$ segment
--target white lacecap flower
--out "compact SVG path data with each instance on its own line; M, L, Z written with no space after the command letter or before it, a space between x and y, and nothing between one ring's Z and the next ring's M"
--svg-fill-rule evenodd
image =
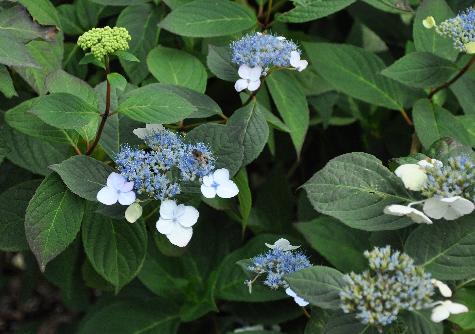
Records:
M415 191L419 191L426 185L427 181L427 175L425 171L422 167L417 164L403 164L396 169L394 173L403 181L405 187L410 190Z
M432 321L437 323L442 321L448 318L452 314L459 314L463 313L468 312L468 308L463 304L455 303L449 300L439 301L434 303L435 306L432 311L431 318Z
M291 66L295 68L296 70L300 72L304 70L308 65L308 61L306 60L301 60L300 55L300 53L296 51L292 51L290 54L290 62Z
M295 246L291 245L289 241L287 239L281 238L280 238L272 244L265 243L266 246L271 249L280 249L284 251L289 251L294 250L299 248L301 246Z
M423 159L425 160L420 160L417 164L421 167L425 169L430 168L439 168L443 167L443 163L439 160L435 159Z
M441 197L434 197L427 199L424 203L423 210L426 215L432 218L437 219L454 220L464 215L470 214L474 210L475 206L474 203L462 197L458 196L445 198Z
M136 200L136 196L133 190L132 191L134 185L133 182L129 182L121 175L117 173L113 172L108 176L107 181L107 185L98 192L96 197L98 201L106 205L113 205L118 202L122 205L130 205Z
M389 215L400 216L406 216L408 217L415 222L421 224L432 224L432 221L422 212L409 206L400 205L394 204L395 205L390 205L385 207L384 209L384 213Z
M440 294L444 297L450 298L452 296L452 292L448 285L443 282L440 281L435 279L431 279L432 284L439 290Z
M178 205L174 200L165 200L161 202L160 211L160 217L156 224L157 230L168 238L171 243L179 247L185 247L192 238L193 230L192 226L196 224L199 216L199 212L194 207L181 204Z
M213 198L217 195L218 197L225 198L231 198L235 196L240 192L237 186L230 178L229 171L223 168L222 169L218 169L211 174L203 177L202 181L201 190L204 197L209 198Z
M152 135L157 132L161 131L165 129L162 124L146 124L146 127L144 128L138 128L133 130L133 132L138 138L143 139L148 136Z
M142 216L143 210L140 204L136 202L134 202L127 208L125 212L125 216L126 220L130 223L134 223Z
M234 87L237 92L241 92L243 90L247 89L250 91L255 91L259 88L261 83L260 79L262 72L262 68L259 66L254 67L250 67L244 64L239 67L238 74L241 79L237 80Z
M294 300L299 306L304 307L310 304L308 302L299 296L289 287L288 289L287 287L285 291L287 295L293 298L294 298Z

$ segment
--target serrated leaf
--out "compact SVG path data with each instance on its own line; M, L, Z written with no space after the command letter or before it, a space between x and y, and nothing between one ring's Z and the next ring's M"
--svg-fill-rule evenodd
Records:
M99 190L106 185L107 177L113 172L113 168L91 157L80 155L82 156L74 156L58 164L51 165L50 168L58 174L66 185L72 192L81 197L90 201L97 201L96 196Z
M294 1L295 8L278 16L278 21L284 22L299 23L311 21L328 16L341 10L345 8L355 2L357 0L308 0L306 1Z
M427 334L443 334L443 328L442 324L438 323L434 323L430 318L430 310L415 310L410 312L405 312L402 317L405 323L408 327L408 333Z
M80 229L84 211L84 202L75 195L69 191L58 176L54 174L50 174L43 181L37 189L26 210L25 221L25 232L28 243L38 262L41 270L44 271L47 263L63 251L75 238Z
M117 292L137 275L144 262L147 246L147 236L144 223L140 221L133 224L128 223L124 220L115 220L89 211L85 213L82 232L82 240L86 254L93 267L104 279L113 284Z
M0 92L2 92L5 97L10 98L11 98L18 95L13 84L13 83L12 79L8 70L5 65L0 65Z
M49 39L56 34L54 27L43 27L36 23L24 7L20 6L13 6L15 7L5 8L0 12L0 33L4 33L19 41L28 42L38 38Z
M33 196L37 187L41 182L37 180L33 180L18 184L6 190L0 194L0 249L3 251L20 251L28 249L28 246L25 235L25 228L24 224L25 220L25 213L29 202Z
M345 284L343 280L343 274L334 268L322 266L314 266L309 268L303 269L288 275L284 277L285 280L296 294L314 305L327 309L339 309L340 305L340 300L339 293Z
M381 72L385 76L398 81L404 84L412 87L421 88L436 87L448 81L457 71L456 66L451 62L443 58L438 57L431 53L427 52L412 52L401 58Z
M60 69L60 70L55 71L48 75L45 82L46 88L49 93L67 93L75 96L83 100L90 105L97 108L98 103L96 95L93 88L86 82Z
M370 231L399 229L413 223L409 218L383 214L384 206L397 203L407 203L412 201L401 180L387 168L383 166L380 160L368 154L356 152L342 155L329 161L323 169L318 172L308 181L303 186L309 199L315 209L321 213L329 215L338 219L350 227Z
M18 41L8 34L0 34L0 64L4 64L8 66L27 67L33 67L38 68L38 65L35 61L31 56L26 46L22 43Z
M60 27L59 18L56 9L53 5L49 0L19 0L17 1L27 8L33 18L38 22L43 25L55 25Z
M239 79L238 73L237 72L236 65L231 62L231 51L229 47L225 46L218 46L208 45L207 65L210 71L220 79L228 81L235 81Z
M195 57L181 50L159 46L153 49L147 56L147 64L150 71L153 76L162 83L176 85L185 87L204 93L207 81L207 75L206 70L202 63Z
M445 222L440 222L430 226L420 226L409 235L404 248L406 253L413 257L417 264L424 266L426 271L430 272L433 277L442 280L459 280L471 278L475 275L475 217L472 213L457 220L456 224L452 224Z
M228 35L249 29L256 25L257 20L253 11L234 2L223 0L196 0L178 7L171 12L160 24L162 28L178 35L190 37L211 37Z

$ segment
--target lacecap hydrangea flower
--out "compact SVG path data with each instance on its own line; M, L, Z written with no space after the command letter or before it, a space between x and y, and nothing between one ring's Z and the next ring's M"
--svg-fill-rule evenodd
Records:
M120 27L112 27L107 26L103 28L93 28L81 35L78 39L77 44L84 50L90 49L95 58L102 60L107 55L112 54L117 51L124 51L129 49L129 42L132 38L126 28Z
M383 248L375 248L371 251L366 251L365 255L368 259L370 269L360 274L352 273L343 277L347 284L340 293L341 309L346 313L355 313L357 319L363 323L378 327L387 326L396 320L401 311L415 311L433 306L432 299L434 292L434 285L431 280L430 274L424 272L422 267L414 265L414 261L407 254L391 250L390 245Z
M424 26L429 29L435 27L436 32L453 40L454 46L457 50L471 54L475 53L475 10L471 7L453 17L438 24L436 23L433 17L426 18L423 22Z

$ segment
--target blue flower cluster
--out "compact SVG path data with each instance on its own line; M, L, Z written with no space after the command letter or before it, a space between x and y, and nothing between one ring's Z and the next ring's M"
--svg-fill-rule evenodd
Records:
M287 251L277 248L269 250L263 254L253 257L248 267L248 270L258 275L267 275L263 283L272 289L277 289L280 287L287 288L288 284L284 281L283 276L312 266L306 255L299 251L289 250ZM245 283L250 284L247 280Z
M452 39L454 43L455 48L462 52L466 52L466 45L471 42L475 42L475 10L470 7L463 12L459 13L456 17L449 19L443 22L436 26L436 31L440 34L448 37Z
M422 267L414 265L414 261L406 254L391 250L390 245L383 248L376 248L370 252L366 250L365 255L368 259L370 269L360 274L352 273L343 277L347 284L340 293L341 307L345 313L356 313L356 317L364 324L369 324L379 327L388 325L397 319L398 314L403 310L412 311L429 307L432 301L431 296L435 293L430 274L424 272Z
M436 195L438 196L447 197L460 196L473 202L475 202L475 162L466 155L460 155L460 156L449 158L447 163L439 167L435 166L431 168L426 168L426 171L428 178L426 185L422 190L422 194L428 198L430 198Z
M290 67L290 55L292 51L300 52L298 46L293 42L281 37L270 34L253 33L243 36L240 40L232 42L231 46L232 54L232 61L239 66L242 65L247 65L251 67L260 66L265 72L272 67Z
M149 149L133 148L128 145L123 145L115 158L115 162L118 170L128 181L134 182L134 189L139 194L144 194L158 200L162 200L173 197L181 193L180 183L185 182L191 182L210 174L214 169L214 163L215 159L210 149L203 143L190 144L184 142L183 137L175 133L168 130L159 130L150 135L145 137L144 141Z

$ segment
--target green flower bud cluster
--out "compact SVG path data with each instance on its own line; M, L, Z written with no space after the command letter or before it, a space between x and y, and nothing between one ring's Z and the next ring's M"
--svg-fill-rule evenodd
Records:
M111 54L117 51L124 51L129 49L129 45L128 42L132 39L126 28L118 27L111 28L107 26L103 28L93 28L82 35L78 39L77 44L84 50L90 49L92 54L98 59L101 60L107 55Z
M449 197L460 196L471 201L475 201L475 163L471 158L466 155L460 155L460 156L449 158L447 163L442 166L435 166L431 168L426 168L426 171L428 179L426 184L421 193L427 198L431 198L435 196Z
M346 313L356 313L355 317L363 323L380 327L388 325L396 321L399 313L404 310L411 311L427 308L432 302L431 296L435 293L430 274L424 272L422 267L414 265L414 261L407 254L391 250L390 245L383 248L376 248L370 252L366 251L364 255L368 258L370 269L360 274L352 273L343 277L347 284L340 293L341 309Z

